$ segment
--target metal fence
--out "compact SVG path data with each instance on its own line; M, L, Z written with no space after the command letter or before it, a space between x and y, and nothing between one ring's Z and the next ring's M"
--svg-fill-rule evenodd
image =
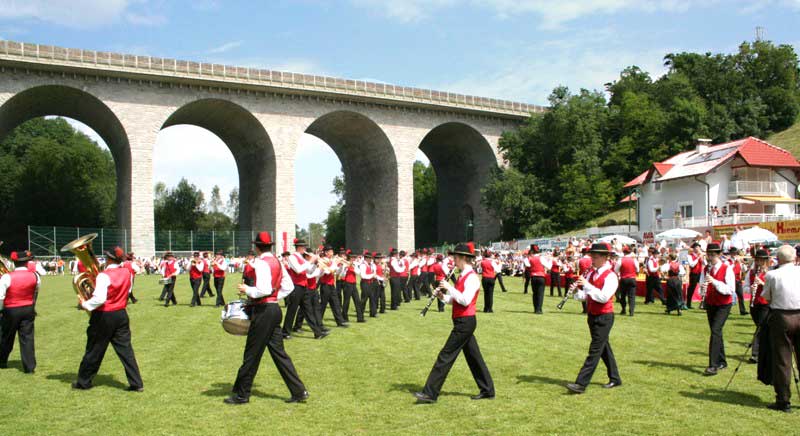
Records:
M226 231L215 231L155 230L155 252L159 255L167 251L171 251L177 254L186 254L195 251L212 251L223 250L228 256L243 256L251 249L251 243L257 232L252 230ZM74 239L87 234L98 233L97 237L93 243L94 253L100 253L118 245L126 251L130 249L130 236L127 229L42 226L28 226L28 249L35 255L41 257L50 257L60 255L59 249Z

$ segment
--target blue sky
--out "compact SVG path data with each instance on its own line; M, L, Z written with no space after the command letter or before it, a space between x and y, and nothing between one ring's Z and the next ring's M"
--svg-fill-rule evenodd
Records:
M657 76L663 73L662 59L665 53L684 51L732 52L742 41L754 39L756 26L764 27L766 39L800 48L800 0L729 1L655 0L349 0L195 1L138 0L0 1L0 38L65 46L213 62L378 81L543 104L555 85L601 90L604 83L615 79L623 67L636 64ZM184 176L207 192L218 183L225 194L239 183L232 155L223 160L210 157L225 145L213 135L198 128L176 126L162 131L155 146L154 180L173 185ZM298 224L321 221L334 199L325 188L340 169L334 154L321 142L311 137L302 139L296 168L307 176L297 182ZM190 143L196 152L195 162L187 162L185 150Z

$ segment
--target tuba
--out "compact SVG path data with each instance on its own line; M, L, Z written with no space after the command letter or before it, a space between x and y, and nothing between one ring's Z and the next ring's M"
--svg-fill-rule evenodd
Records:
M62 253L68 251L74 254L77 259L86 267L86 271L76 275L73 280L73 287L77 295L86 300L90 299L94 290L96 278L100 271L100 266L92 250L92 241L98 236L95 232L80 237L67 244L61 248Z
M0 256L0 275L8 274L9 272L13 270L13 263L3 256Z

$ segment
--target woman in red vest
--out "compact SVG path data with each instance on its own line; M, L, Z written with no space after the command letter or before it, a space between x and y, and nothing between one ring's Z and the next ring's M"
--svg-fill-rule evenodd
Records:
M24 373L34 373L36 365L34 340L35 298L40 282L39 276L27 268L27 264L30 258L25 251L12 252L10 256L15 266L14 270L0 277L0 308L2 308L0 320L0 368L7 368L8 357L13 349L15 339L18 335L23 369Z
M440 281L435 291L438 298L445 303L452 305L453 328L443 348L440 352L422 391L414 394L420 403L432 403L436 402L447 375L459 354L463 351L467 363L479 389L478 395L471 397L473 400L492 399L496 396L493 381L479 349L474 333L476 326L476 304L480 288L480 281L472 266L475 255L474 248L471 243L457 245L452 253L455 257L455 265L461 272L459 278L454 286L445 280Z
M748 271L745 278L744 287L750 290L751 294L750 307L750 315L758 330L767 318L769 313L769 303L762 296L764 288L765 277L770 265L770 256L768 251L764 249L759 249L755 251L753 268ZM759 335L755 335L752 346L750 361L752 363L757 363L759 350Z
M589 251L592 262L592 268L588 276L579 276L578 281L583 288L576 293L575 299L586 300L588 313L587 320L591 337L588 355L574 383L567 384L567 389L572 392L578 394L584 393L600 360L606 365L609 382L602 386L607 389L618 387L622 384L613 352L609 340L610 331L614 323L614 299L618 286L619 280L608 261L612 249L609 243L594 243Z
M732 302L732 296L735 291L735 280L733 268L721 261L721 248L719 243L713 242L708 244L706 249L708 260L708 265L703 272L702 285L705 289L704 304L711 333L709 344L709 365L703 374L710 376L716 375L718 371L727 367L727 363L724 349L723 328L730 313Z
M193 307L201 305L201 300L199 295L199 291L201 284L203 275L204 263L201 259L199 252L194 252L192 261L190 263L190 268L189 272L191 289L193 294L190 306Z
M86 352L80 364L77 379L71 386L75 389L91 389L92 380L97 373L109 344L112 345L124 368L129 385L128 390L140 392L144 389L138 366L131 343L131 334L128 315L126 309L132 277L130 270L121 266L126 257L125 252L119 247L115 247L111 250L104 253L107 261L105 270L97 275L95 288L90 299L86 300L78 296L79 304L81 308L91 313L87 335Z
M623 256L616 265L615 272L619 276L620 286L620 300L621 310L620 314L625 314L627 309L629 316L633 316L635 307L636 289L637 285L636 278L638 274L638 263L635 258L635 253L632 255L630 247L626 245L623 248Z

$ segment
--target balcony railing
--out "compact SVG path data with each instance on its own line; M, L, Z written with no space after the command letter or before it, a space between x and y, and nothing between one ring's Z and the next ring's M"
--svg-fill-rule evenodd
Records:
M728 187L728 197L735 197L745 195L763 195L774 196L785 195L788 191L788 186L787 182L757 181L743 181L730 181Z
M755 225L761 222L769 222L800 219L800 215L796 214L737 214L739 213L722 216L710 217L706 216L672 219L674 218L654 220L649 230L643 227L639 230L659 232L675 228L703 228L711 226L724 225L750 224Z

